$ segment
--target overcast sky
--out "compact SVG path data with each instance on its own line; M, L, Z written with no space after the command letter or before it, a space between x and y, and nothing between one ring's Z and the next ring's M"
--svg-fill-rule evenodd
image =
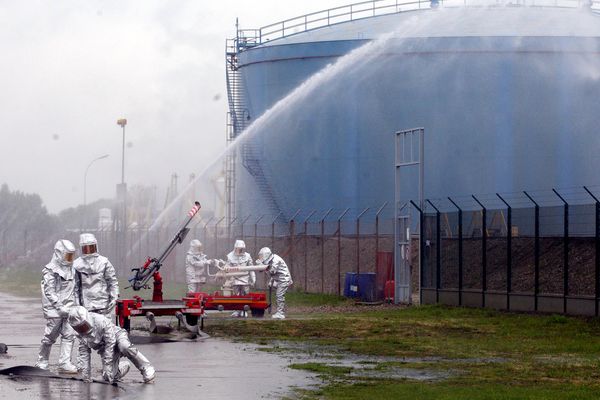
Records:
M0 0L0 48L2 55L0 66L0 183L7 183L12 190L39 193L51 213L83 203L83 181L85 168L96 157L109 153L109 158L97 161L89 170L87 182L87 202L115 196L115 184L121 181L122 132L116 122L120 117L127 117L125 179L128 184L168 185L172 172L180 176L180 189L190 173L200 171L225 146L225 118L227 110L224 62L225 39L235 35L235 19L239 16L241 28L254 28L307 13L350 3L342 0L297 1L267 0L174 1L126 0L96 1L66 0Z

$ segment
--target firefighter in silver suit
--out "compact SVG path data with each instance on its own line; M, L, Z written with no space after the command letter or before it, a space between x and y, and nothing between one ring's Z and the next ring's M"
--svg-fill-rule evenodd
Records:
M77 290L76 276L73 266L73 262L76 250L73 244L67 240L60 240L55 243L52 259L43 269L43 277L41 284L43 313L46 320L46 325L39 352L36 366L43 369L48 369L51 348L60 335L61 339L59 362L59 372L66 373L77 373L77 369L71 362L71 355L74 342L75 334L67 322L68 309L74 306L78 297Z

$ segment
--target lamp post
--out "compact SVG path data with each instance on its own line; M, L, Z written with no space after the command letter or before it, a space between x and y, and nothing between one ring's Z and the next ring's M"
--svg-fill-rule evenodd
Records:
M122 170L121 183L117 187L117 197L122 203L122 215L120 227L122 234L120 242L120 246L116 246L118 250L120 247L120 256L121 266L126 265L126 244L127 228L126 195L127 190L124 178L125 143L125 127L127 124L127 119L123 118L117 120L117 124L122 127Z
M87 175L90 167L97 161L103 159L107 158L110 156L107 154L104 155L96 158L91 161L88 165L85 170L84 177L84 188L83 192L84 198L83 197L84 219L84 224L83 228L87 228Z
M125 142L125 127L127 123L127 119L123 118L117 120L117 124L122 127L123 136L122 145L122 177L121 184L125 184L124 177L124 162Z

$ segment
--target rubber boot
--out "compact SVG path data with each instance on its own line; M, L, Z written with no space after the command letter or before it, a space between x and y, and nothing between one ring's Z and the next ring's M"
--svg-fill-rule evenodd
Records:
M49 363L49 358L52 346L51 344L41 344L38 356L38 360L34 367L37 367L43 369L48 369Z
M71 363L71 358L72 350L74 342L73 340L65 340L61 340L59 363L59 373L70 374L77 374L78 372L77 367Z
M155 376L155 370L147 358L137 349L132 347L126 352L126 356L141 373L144 381L144 383L149 383L154 380Z
M271 318L274 319L285 319L285 315L284 314L280 312L275 312L277 313L273 314Z

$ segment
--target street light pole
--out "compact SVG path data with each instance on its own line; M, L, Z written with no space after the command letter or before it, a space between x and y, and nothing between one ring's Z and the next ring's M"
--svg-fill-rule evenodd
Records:
M126 255L127 223L127 216L126 193L127 191L124 179L124 171L125 149L125 127L127 124L127 119L122 118L117 120L117 124L122 127L122 169L121 184L117 186L117 194L118 198L122 203L122 217L120 227L122 234L120 245L117 249L120 247L120 255L121 267L126 266Z
M104 155L96 158L91 161L86 168L84 175L84 188L83 192L84 196L83 201L84 221L84 225L83 228L87 228L87 175L90 167L97 161L109 157L109 156L110 155L106 154Z
M124 162L125 142L125 127L127 123L127 119L123 118L118 120L117 119L117 124L121 126L123 134L122 135L123 140L122 141L122 178L121 183L123 184L125 183L124 178Z

